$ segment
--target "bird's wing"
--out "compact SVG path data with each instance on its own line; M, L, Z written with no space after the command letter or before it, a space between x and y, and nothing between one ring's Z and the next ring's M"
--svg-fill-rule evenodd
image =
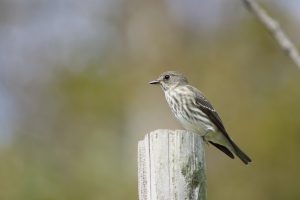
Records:
M195 103L198 108L208 116L208 117L215 125L224 135L230 142L231 140L225 128L221 119L216 111L211 104L201 92L195 88L191 86L190 85L190 89L192 89L196 95L195 98Z
M223 124L221 119L216 111L210 103L200 91L195 88L191 86L190 85L190 89L194 91L194 94L196 94L195 99L195 103L198 108L208 116L208 117L215 125L219 130L228 140L232 146L234 150L236 155L246 164L247 164L252 161L251 160L231 139L228 134ZM214 143L210 141L211 145L212 144L229 156L229 157L234 158L233 154L225 147L219 144Z

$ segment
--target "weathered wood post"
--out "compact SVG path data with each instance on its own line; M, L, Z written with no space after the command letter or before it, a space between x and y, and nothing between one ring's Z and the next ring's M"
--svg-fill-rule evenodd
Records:
M181 130L156 130L146 135L144 139L138 142L138 178L139 200L206 200L206 179L205 170L204 145L201 136L196 134Z

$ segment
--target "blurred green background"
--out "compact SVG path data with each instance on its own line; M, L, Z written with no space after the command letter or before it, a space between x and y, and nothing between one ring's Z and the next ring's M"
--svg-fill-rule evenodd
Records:
M177 129L181 128L169 110L161 90L147 84L162 72L168 70L177 70L189 77L191 83L203 91L219 112L231 136L253 159L251 166L245 166L238 160L231 160L211 146L206 148L209 199L233 200L300 199L299 181L300 177L300 90L300 73L257 20L245 9L240 1L161 0L149 1L125 0L95 1L63 0L42 1L34 0L1 0L0 8L0 200L7 200L103 200L137 199L137 143L146 133L159 128ZM300 47L300 2L296 0L265 0L260 1L269 12L279 20L296 45Z

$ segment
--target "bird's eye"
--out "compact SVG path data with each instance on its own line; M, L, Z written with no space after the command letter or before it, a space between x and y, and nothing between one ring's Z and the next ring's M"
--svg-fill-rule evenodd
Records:
M165 75L164 78L166 80L167 80L171 77L169 75Z

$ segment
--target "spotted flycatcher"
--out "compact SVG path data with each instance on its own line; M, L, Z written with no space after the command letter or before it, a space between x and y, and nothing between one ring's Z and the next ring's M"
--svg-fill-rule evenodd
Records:
M171 71L162 73L158 79L150 82L150 84L159 84L164 92L165 97L171 109L175 116L180 122L186 130L200 134L204 139L206 141L210 143L223 152L231 158L234 158L234 154L240 158L247 165L251 160L232 140L229 136L218 114L211 104L202 93L196 88L190 85L189 84L187 78L181 74L177 72Z

